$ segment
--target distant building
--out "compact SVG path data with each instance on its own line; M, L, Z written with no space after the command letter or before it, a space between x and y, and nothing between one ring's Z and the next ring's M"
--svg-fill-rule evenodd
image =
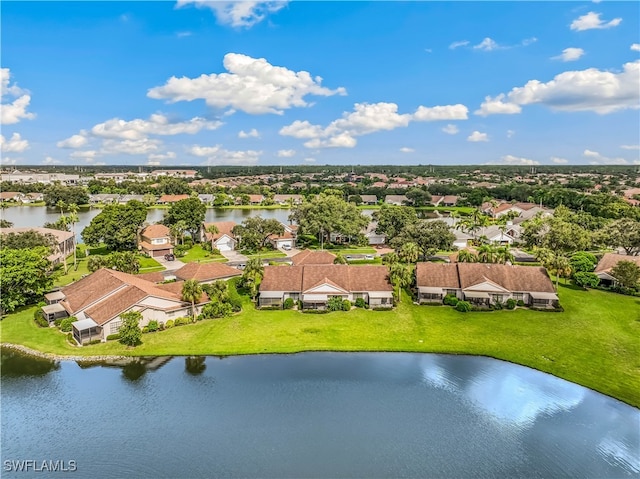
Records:
M16 234L23 233L27 231L34 231L43 235L51 235L56 239L57 243L53 253L47 257L54 265L63 262L63 259L72 254L75 249L76 245L75 237L72 232L58 230L49 228L37 227L12 227L10 228L0 228L0 235Z

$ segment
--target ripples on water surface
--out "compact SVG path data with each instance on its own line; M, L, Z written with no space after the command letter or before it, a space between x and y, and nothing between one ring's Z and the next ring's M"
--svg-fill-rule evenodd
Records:
M124 365L79 366L71 362L56 363L22 358L4 350L2 376L2 459L77 460L78 470L67 477L372 477L640 477L639 440L640 410L566 381L526 368L486 358L424 354L359 353L353 354L317 353L219 358L157 358ZM27 477L22 473L4 473L2 477ZM52 477L66 477L58 471Z

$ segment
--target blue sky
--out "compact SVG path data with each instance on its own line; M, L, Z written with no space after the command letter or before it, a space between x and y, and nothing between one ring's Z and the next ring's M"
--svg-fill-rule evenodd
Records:
M234 2L179 1L175 2L2 2L2 164L158 165L289 164L640 164L640 5L636 2Z

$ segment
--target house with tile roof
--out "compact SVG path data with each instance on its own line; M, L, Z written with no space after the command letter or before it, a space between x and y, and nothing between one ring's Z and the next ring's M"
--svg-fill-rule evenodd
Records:
M272 246L276 249L284 249L282 248L290 249L294 248L296 244L298 226L289 224L282 224L284 230L282 234L276 235L270 235L268 239Z
M205 263L192 262L173 272L173 275L179 280L190 280L194 279L200 283L209 283L220 280L227 280L233 277L241 276L242 272L237 269L222 263L213 262Z
M157 201L157 204L165 205L170 204L172 204L185 199L189 199L191 197L190 196L186 194L176 195L172 195L164 194L166 195L162 195Z
M392 288L387 267L370 265L356 266L333 264L307 264L297 265L291 266L269 266L265 267L258 300L258 306L282 306L285 300L289 298L302 303L302 309L325 309L330 298L336 297L353 302L361 297L370 307L386 307L391 308L393 305Z
M143 327L153 320L161 323L191 314L191 303L182 300L181 296L182 282L163 284L155 284L137 276L109 269L103 268L62 289L56 297L48 298L50 304L42 308L44 317L50 321L62 312L66 316L74 316L79 320L73 323L73 336L79 344L98 339L105 342L109 335L117 334L122 322L119 315L131 311L139 311L143 317L138 326ZM198 314L209 299L204 292L195 306L195 313Z
M598 263L594 271L594 272L600 279L600 284L604 286L615 286L617 283L617 279L610 274L612 269L621 261L630 261L636 264L640 267L640 256L634 256L611 253L605 253Z
M321 264L333 264L337 256L325 250L304 250L299 253L291 257L291 259L294 265Z
M170 230L167 226L159 224L155 224L146 227L140 234L140 239L138 243L139 250L143 253L151 257L162 257L168 254L173 254L173 245Z
M446 295L456 296L460 300L465 300L480 306L487 306L497 303L503 303L509 299L520 300L527 305L539 308L555 307L559 299L545 268L483 263L439 263L421 262L416 265L416 282L419 303L441 303Z
M232 251L236 249L238 242L238 238L233 234L232 230L238 224L232 221L203 223L203 228L201 228L202 241L210 241L213 248L217 248L221 252L228 251ZM217 233L210 233L206 231L212 225L216 227L218 231Z

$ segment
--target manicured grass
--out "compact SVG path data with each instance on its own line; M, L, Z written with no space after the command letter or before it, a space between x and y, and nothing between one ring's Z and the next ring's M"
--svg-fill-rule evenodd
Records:
M339 312L322 315L305 314L295 311L257 311L245 297L244 311L229 318L205 321L143 336L143 344L133 349L126 348L115 341L79 348L67 344L64 335L53 329L38 329L32 318L34 307L26 308L5 318L0 324L2 342L20 344L46 352L71 355L223 355L261 353L288 353L311 350L354 351L393 351L426 352L484 355L536 368L612 396L635 406L640 407L640 299L599 291L583 291L570 286L560 285L559 294L565 313L526 310L460 313L446 306L418 306L411 303L406 296L395 310L387 312L355 309L349 312Z
M186 255L182 257L178 257L179 260L186 263L193 262L207 263L208 262L222 262L227 260L221 255L214 255L207 251L203 249L201 244L196 244L189 250L188 250Z
M77 262L77 269L74 269L73 260L72 256L67 259L68 269L67 274L62 275L54 282L54 286L65 286L69 284L82 278L82 276L90 274L90 272L88 269L88 261L86 258L78 259Z
M165 268L157 261L153 258L142 255L138 255L138 259L140 263L140 270L143 271L148 272L153 269L154 270L164 270Z
M284 253L280 251L274 250L267 250L269 251L264 251L258 254L251 254L245 255L249 258L258 258L264 259L277 258L284 257L288 256Z
M326 249L325 250L331 253L335 254L339 253L344 255L357 254L376 254L377 252L375 248L369 247L354 247L352 248L346 247L342 248L338 248Z

